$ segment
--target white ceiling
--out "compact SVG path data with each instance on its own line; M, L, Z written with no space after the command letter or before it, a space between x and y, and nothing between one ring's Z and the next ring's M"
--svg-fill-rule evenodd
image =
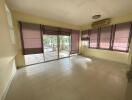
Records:
M7 3L11 8L12 9L16 11L20 11L26 13L38 16L49 18L51 19L60 21L72 24L79 25L80 25L95 21L94 19L93 21L91 17L96 14L101 14L102 16L102 18L100 19L111 17L121 16L132 13L132 0L7 0Z

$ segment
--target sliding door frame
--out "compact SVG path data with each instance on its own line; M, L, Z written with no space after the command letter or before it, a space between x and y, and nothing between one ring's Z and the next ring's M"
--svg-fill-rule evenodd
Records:
M43 36L44 33L45 27L44 30L42 30L44 26L40 24L41 37L41 41L43 50L43 55L44 61L45 63L45 57L44 52L45 54L44 49Z

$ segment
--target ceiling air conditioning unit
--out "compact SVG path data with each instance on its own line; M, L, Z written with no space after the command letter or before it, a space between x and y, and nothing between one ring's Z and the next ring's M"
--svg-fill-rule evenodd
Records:
M111 20L112 19L109 18L105 19L94 22L91 24L92 28L95 28L107 26L110 24Z

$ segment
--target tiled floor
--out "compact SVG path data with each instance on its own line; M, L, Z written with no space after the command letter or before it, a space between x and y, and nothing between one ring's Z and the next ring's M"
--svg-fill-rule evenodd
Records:
M93 58L87 58L79 56L73 56L75 57L65 58L60 60L34 65L18 70L16 75L11 85L6 98L5 100L124 100L125 96L125 93L127 85L126 71L128 69L126 65L109 61L102 60Z

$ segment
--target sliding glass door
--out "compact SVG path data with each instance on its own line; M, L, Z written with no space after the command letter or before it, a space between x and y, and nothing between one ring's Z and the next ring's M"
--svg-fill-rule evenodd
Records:
M43 45L44 53L44 57L45 61L49 61L53 60L58 59L58 49L57 45L58 47L57 42L57 35L43 35Z
M70 36L60 35L59 38L59 58L61 58L68 57L70 54Z
M50 26L43 25L30 23L24 22L20 22L20 31L21 35L22 51L23 54L25 59L25 64L28 65L39 63L47 61L49 61L61 58L68 57L72 54L78 53L78 47L79 43L78 32L70 29L61 28Z
M43 41L44 55L44 59L45 61L49 61L61 58L68 57L70 54L70 36L66 36L62 35L58 36L59 35L43 35ZM58 49L59 46L59 51Z

